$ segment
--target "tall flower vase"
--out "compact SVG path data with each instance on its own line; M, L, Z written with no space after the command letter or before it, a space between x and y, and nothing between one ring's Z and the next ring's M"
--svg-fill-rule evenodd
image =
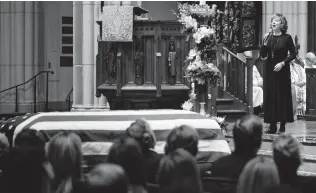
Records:
M198 84L196 81L195 86L197 107L197 112L200 113L201 111L201 110L205 112L205 114L208 114L208 98L209 86L209 82L206 81L205 84ZM204 110L202 110L201 106L205 107L204 108Z

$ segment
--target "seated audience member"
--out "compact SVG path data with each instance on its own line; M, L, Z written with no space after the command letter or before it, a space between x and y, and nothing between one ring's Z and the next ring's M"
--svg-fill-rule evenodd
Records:
M165 149L165 152L167 155L175 150L179 148L182 148L189 152L192 156L196 157L198 152L198 148L199 136L196 130L190 126L186 125L181 125L181 126L173 128L167 137ZM206 175L206 172L210 170L211 166L211 163L207 164L207 163L203 164L198 164L199 166L200 172L202 176Z
M86 176L85 184L80 188L79 192L86 193L127 193L128 191L128 180L122 167L118 166L119 165L105 163L104 164L100 164L98 165L89 172Z
M232 179L238 179L238 178L247 162L253 158L256 157L257 153L260 148L261 144L261 140L263 129L263 124L261 120L258 116L254 115L247 115L236 121L233 129L233 133L235 148L234 152L230 155L222 157L215 161L211 169L212 176L217 177Z
M280 134L274 141L272 145L273 149L273 157L278 169L280 180L281 186L276 186L268 191L267 192L275 193L292 192L299 192L297 171L301 163L300 149L300 145L298 141L293 137L289 134Z
M3 173L3 168L4 170L7 166L8 168L8 155L10 146L9 142L7 138L4 134L0 133L0 192L2 192L2 187L6 186L5 185L5 183Z
M122 138L116 141L112 146L109 152L108 159L108 163L116 164L122 167L128 177L129 181L129 193L146 193L146 189L145 191L147 181L146 174L145 159L140 146L136 140L128 137L129 138Z
M52 189L54 193L72 193L75 187L82 177L82 173L81 168L82 160L81 139L77 134L63 131L54 136L49 142L47 148L47 157L52 166L55 177L52 182Z
M199 171L196 162L194 158L190 153L183 149L179 148L169 153L169 154L162 158L157 176L157 180L159 187L161 193L202 193L202 188L201 181Z
M147 181L151 183L156 183L156 175L160 160L162 156L157 153L153 150L155 148L156 140L155 135L150 126L146 121L142 119L138 119L130 125L130 127L126 130L127 136L133 138L139 143L143 153L145 157L147 172Z
M292 61L290 67L291 75L292 91L293 109L294 119L298 118L297 117L297 115L304 115L306 110L306 76L305 69L300 65L294 61Z
M259 116L260 112L261 112L262 108L261 109L263 102L263 79L260 74L256 66L254 64L253 69L253 100L254 114Z
M6 168L7 162L7 158L10 146L9 142L7 138L4 134L0 133L0 178L2 175L2 171L5 166Z
M236 193L264 193L272 186L278 185L280 182L277 168L273 160L273 159L267 157L259 156L249 161L244 168L238 180L237 186Z
M305 60L303 60L303 61L305 68L316 68L316 57L314 53L310 52L305 55Z
M8 167L5 168L3 173L5 177L6 183L6 189L8 193L47 193L50 189L49 182L52 177L51 171L48 163L47 162L44 148L45 142L38 131L28 129L23 131L17 135L15 142L15 146L10 150L8 157Z

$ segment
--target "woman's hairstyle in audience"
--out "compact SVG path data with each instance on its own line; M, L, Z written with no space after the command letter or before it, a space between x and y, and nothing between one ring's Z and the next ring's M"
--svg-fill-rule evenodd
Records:
M233 129L233 133L235 146L235 153L250 156L256 156L257 152L260 148L262 139L262 135L263 125L262 121L258 116L254 115L247 115L236 121L235 125Z
M6 168L7 160L8 162L7 158L9 151L10 145L7 137L2 133L0 133L0 177L2 174L2 170L5 166Z
M172 129L167 138L166 143L165 149L165 153L168 154L175 150L179 148L183 148L194 156L196 156L198 152L198 145L199 137L198 133L195 129L190 126L186 125L182 125L173 129Z
M284 134L284 133L280 135L274 140L272 145L273 149L273 153L275 162L278 168L280 177L282 182L285 180L295 180L296 176L297 170L301 163L301 157L300 155L301 147L298 141L293 137L289 134Z
M129 180L129 184L135 185L146 186L146 176L145 159L140 146L138 142L134 139L129 137L125 138L121 138L114 143L111 147L108 157L108 163L111 163L116 164L122 166L127 175Z
M261 156L257 156L259 157L254 158L247 163L239 177L237 185L236 193L265 193L270 187L274 186L279 185L280 182L277 168L272 158Z
M29 129L24 129L26 130L22 130L17 136L14 143L14 146L26 146L31 147L29 146L36 147L44 147L46 142L44 137L40 131Z
M161 190L160 192L167 193L200 193L202 190L200 175L195 159L190 153L183 149L179 148L169 153L169 154L162 158L157 176L157 181L159 186Z
M81 173L82 156L81 143L82 143L80 138L77 134L63 131L54 136L49 142L47 148L47 155L48 159L52 166L55 174L55 178L53 181L52 186L53 190L57 193L67 193L71 192L75 182L79 181L81 178L82 171Z
M126 131L128 137L134 138L139 143L141 147L143 152L147 152L146 151L155 147L156 141L155 135L153 131L147 121L143 119L137 119L136 121L132 123Z
M276 18L279 18L281 23L281 29L280 29L282 33L282 34L286 34L287 32L288 26L286 17L282 14L280 13L276 13L272 15L271 20L270 27L270 29L272 25L272 21Z
M47 173L45 167L47 162L44 148L45 142L41 136L38 131L32 130L27 129L18 134L16 138L16 142L14 147L10 151L8 157L9 165L4 171L4 175L6 175L8 181L7 184L9 192L14 193L39 193L44 191L48 189Z
M85 190L79 192L94 193L127 193L128 191L128 180L122 167L114 164L105 163L103 164L97 165L96 167L89 172L86 176L86 183L84 187L81 189Z

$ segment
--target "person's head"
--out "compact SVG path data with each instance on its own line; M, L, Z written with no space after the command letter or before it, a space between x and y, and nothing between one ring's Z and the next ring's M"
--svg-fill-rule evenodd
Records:
M143 119L137 119L136 121L132 123L126 131L128 137L134 138L140 145L142 149L143 152L147 152L146 151L155 147L156 141L155 135L147 121Z
M10 145L7 137L2 133L0 133L0 175L2 174L2 170L5 165L7 162L7 156L9 151Z
M138 185L145 186L146 184L146 176L145 159L140 146L138 142L134 139L129 137L125 138L121 138L114 142L115 143L111 146L107 160L108 163L111 163L116 164L122 166L128 177L129 181L130 184L134 185Z
M306 65L312 67L312 65L315 65L316 61L316 57L314 53L310 52L308 52L305 56Z
M279 31L283 33L281 34L286 34L287 32L288 27L287 20L285 16L279 13L276 13L272 15L271 19L270 28L274 31Z
M64 192L71 191L74 182L81 179L82 150L81 143L82 143L80 138L77 134L69 132L62 131L53 137L49 142L47 148L47 157L52 166L53 170L55 174L55 178L53 184L53 189L57 192Z
M301 163L300 149L300 145L298 141L293 137L289 134L280 134L274 141L272 145L273 149L273 154L275 162L278 168L280 177L282 182L289 180L295 180L297 171Z
M251 156L255 157L257 153L260 148L262 139L263 125L262 121L258 116L254 115L247 115L236 121L235 125L233 129L233 133L235 146L235 153L240 155Z
M46 142L43 136L39 131L30 129L24 129L26 130L22 130L17 136L15 140L15 146L25 146L40 147L44 147Z
M257 156L259 157L254 158L247 163L239 177L237 185L236 193L264 193L272 186L278 185L280 182L277 168L272 158L261 156Z
M188 152L182 148L178 148L162 158L158 171L157 176L157 182L162 192L167 193L200 193L202 189L201 184L200 174L194 157Z
M36 192L40 192L48 186L48 182L44 184L44 180L47 176L46 168L45 167L47 162L44 147L45 143L37 131L33 130L24 130L16 136L16 141L15 146L11 149L8 155L8 159L9 165L4 169L4 173L8 180L8 187L11 193L16 193L23 192L27 193Z
M114 164L105 163L97 165L94 169L92 169L86 176L86 182L82 192L93 193L127 193L128 191L128 180L122 167Z
M165 149L165 153L168 154L175 150L179 148L182 148L186 150L194 156L196 156L198 152L198 146L199 136L196 130L190 126L186 125L182 125L173 129L172 129L167 138L166 143Z

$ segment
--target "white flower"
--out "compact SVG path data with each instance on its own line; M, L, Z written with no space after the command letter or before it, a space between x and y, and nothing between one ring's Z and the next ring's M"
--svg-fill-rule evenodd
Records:
M193 107L193 103L189 100L187 101L186 101L180 106L184 109L182 110L191 111Z
M196 43L198 44L201 43L201 39L203 39L205 37L209 37L213 34L215 33L214 29L207 27L203 26L203 27L197 29L197 31L193 34L193 38L194 38Z
M193 59L196 55L197 53L196 49L191 49L189 52L189 56L188 57L189 59Z

